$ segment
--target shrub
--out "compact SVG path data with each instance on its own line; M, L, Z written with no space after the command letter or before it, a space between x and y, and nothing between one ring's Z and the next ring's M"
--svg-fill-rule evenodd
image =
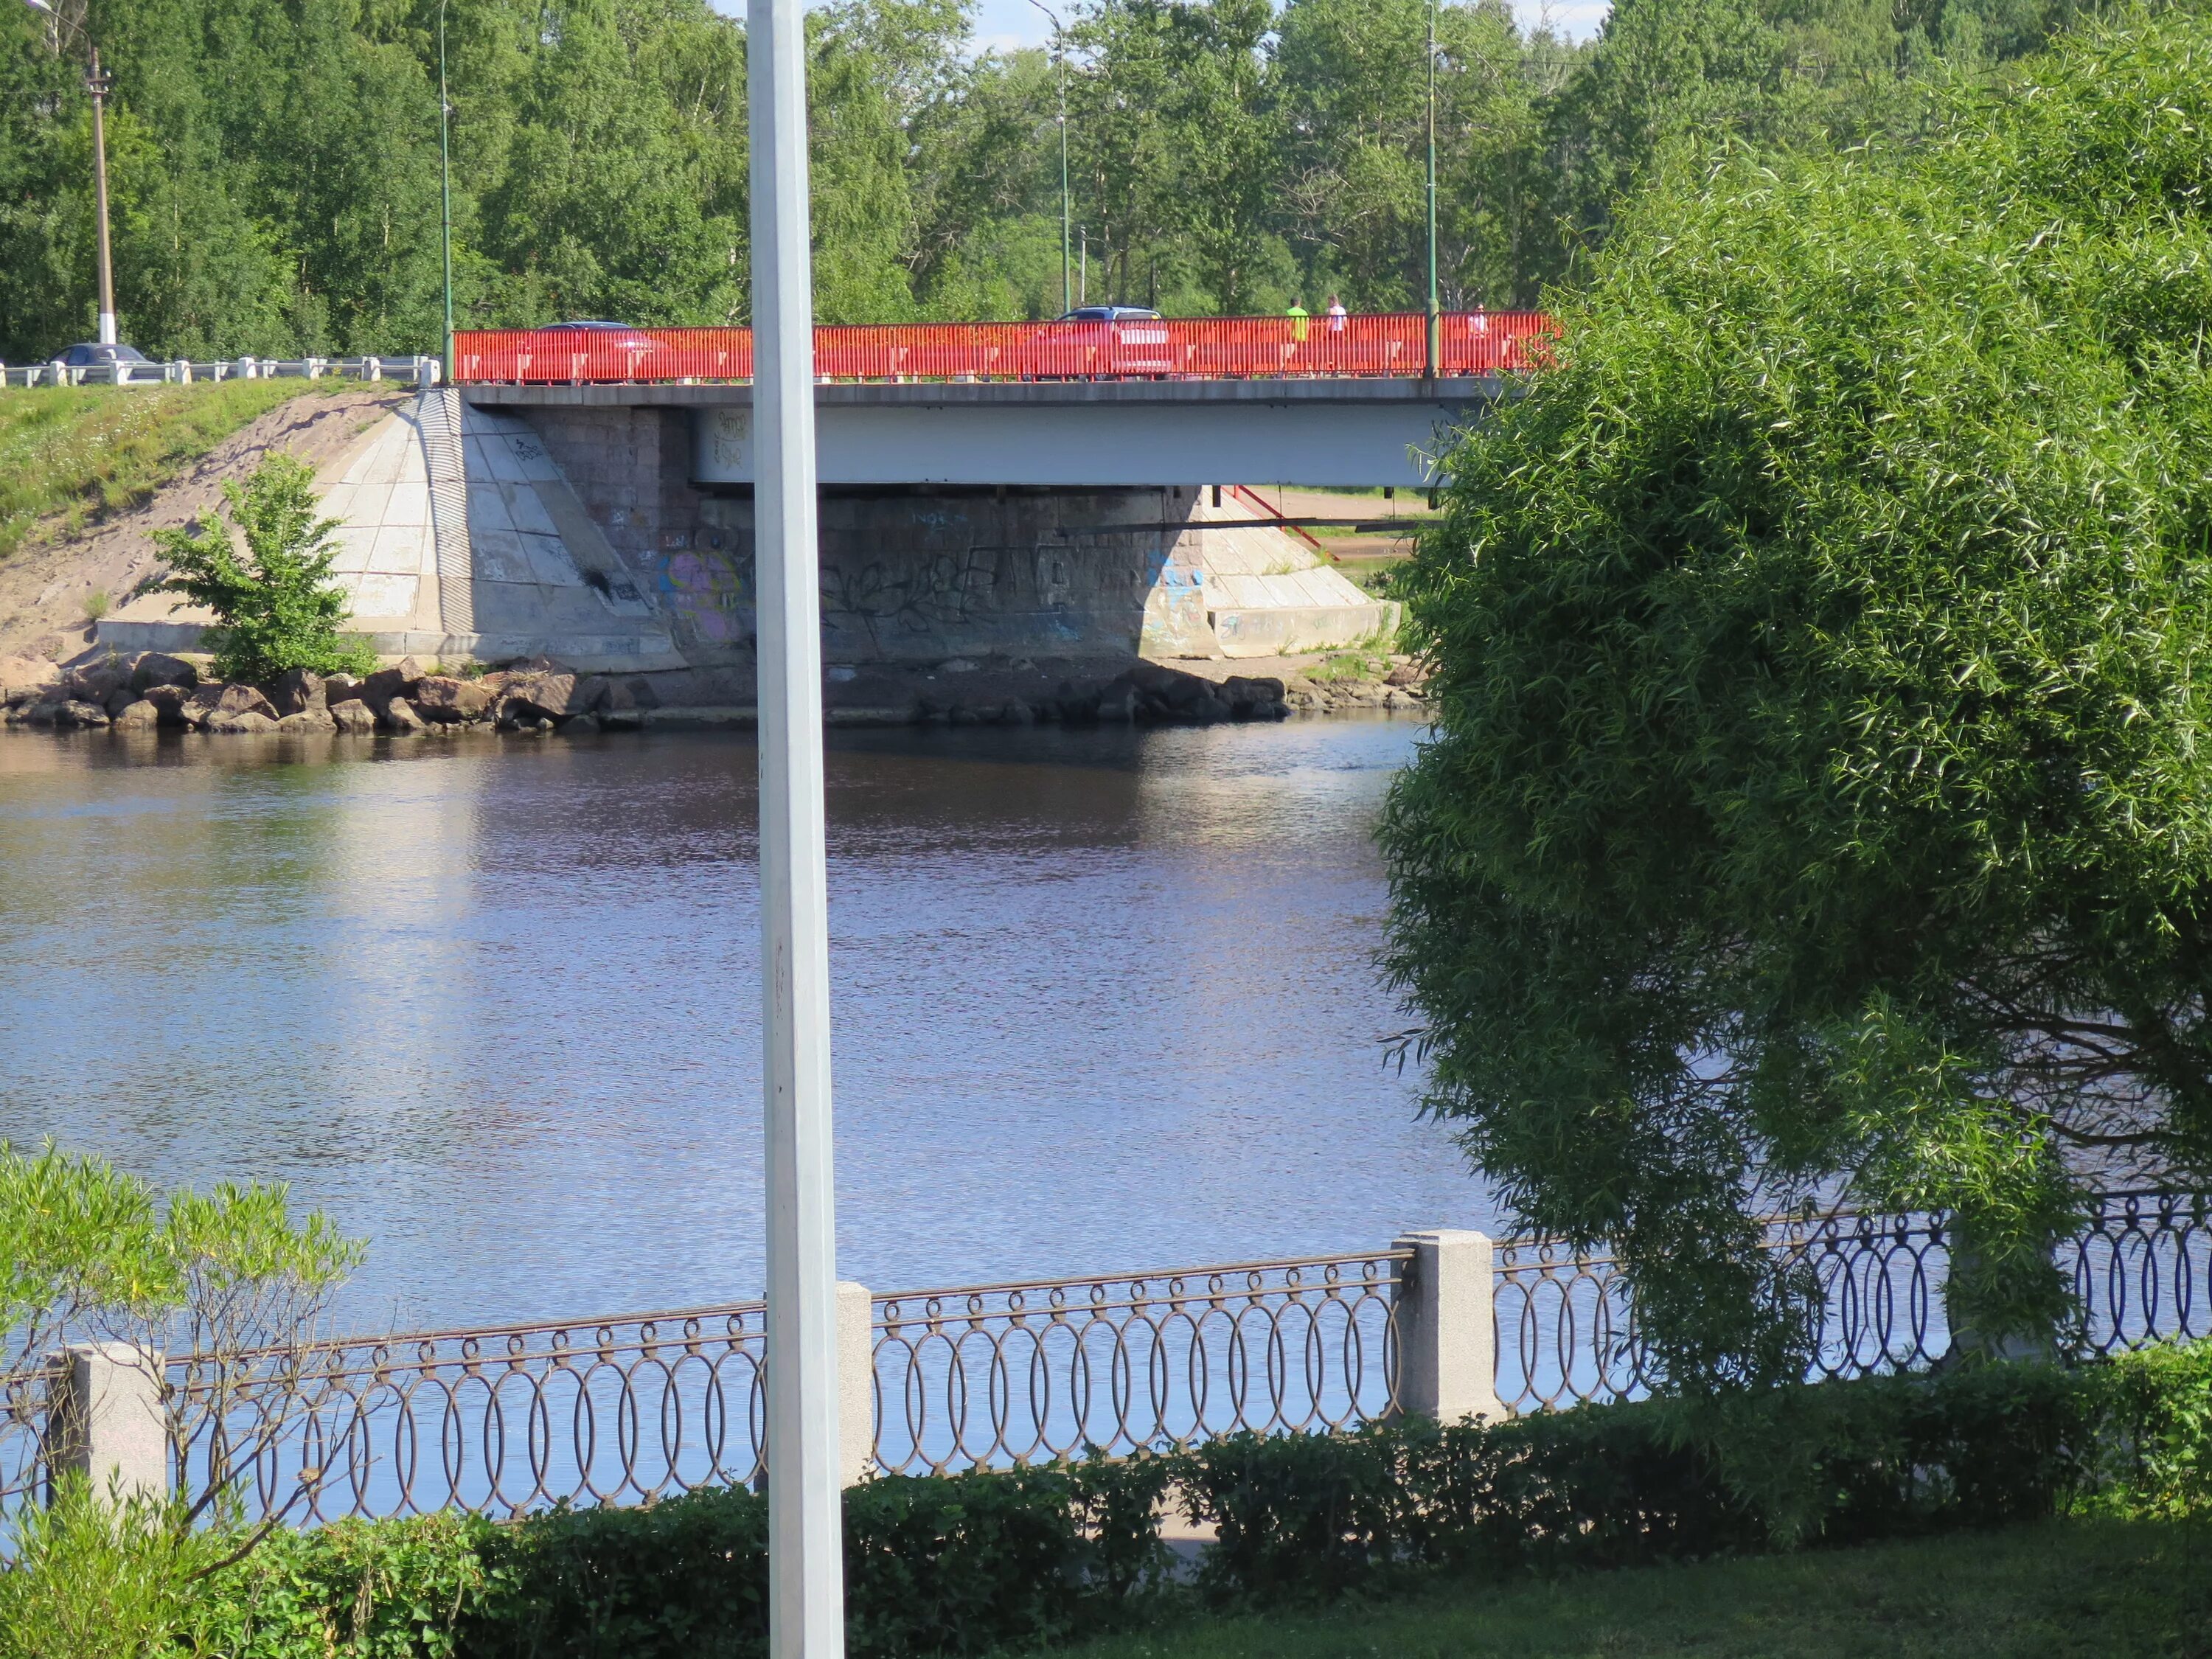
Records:
M15 1518L15 1558L0 1574L0 1659L55 1659L55 1656L97 1655L119 1659L165 1659L185 1644L195 1622L221 1598L207 1595L202 1581L232 1548L228 1535L183 1525L182 1505L140 1498L113 1504L80 1475L59 1480L50 1506L25 1505Z
M2179 1517L2212 1505L2212 1343L2081 1366L1997 1364L1741 1395L1581 1407L1494 1424L1401 1422L1334 1435L1237 1436L1183 1449L1030 1470L872 1480L848 1492L844 1503L848 1650L858 1659L1015 1651L1178 1610L1158 1527L1164 1500L1218 1530L1195 1588L1213 1602L1273 1604L1387 1593L1437 1575L1492 1579L1909 1536L2029 1520L2065 1509ZM507 1524L449 1515L281 1532L217 1570L236 1533L191 1537L77 1505L30 1517L23 1561L0 1578L0 1657L89 1650L72 1643L94 1629L117 1634L99 1650L155 1656L188 1650L258 1659L755 1659L767 1651L767 1504L741 1487L707 1490L633 1509L557 1510Z
M1395 787L1382 833L1394 890L1389 971L1417 1010L1431 1066L1428 1098L1532 1231L1613 1243L1638 1287L1639 1328L1674 1388L1801 1376L1814 1285L1766 1249L1763 1214L1833 1198L1952 1213L1954 1327L1990 1347L2063 1328L2071 1297L2050 1248L2073 1226L2076 1171L2142 1153L2187 1170L2212 1163L2212 707L2203 696L2202 643L2212 628L2212 362L2197 346L2212 284L2212 15L2182 7L2110 11L2030 64L2003 96L1960 82L1917 141L1761 162L1739 152L1672 169L1627 210L1581 295L1559 296L1560 356L1451 453L1449 510L1400 578L1438 723Z
M207 1597L192 1632L196 1650L233 1659L321 1659L332 1654L386 1659L453 1659L464 1622L479 1611L494 1581L498 1528L486 1520L456 1513L378 1522L344 1521L310 1531L278 1530L228 1571L222 1595Z
M242 488L226 479L223 495L246 545L242 557L217 516L210 511L191 528L157 532L155 540L172 574L150 591L176 592L214 611L219 623L204 635L219 678L262 683L296 668L326 674L340 672L368 672L374 662L364 646L343 641L337 629L348 615L344 596L328 579L336 552L328 541L338 521L317 518L313 469L289 455L272 453L257 466Z

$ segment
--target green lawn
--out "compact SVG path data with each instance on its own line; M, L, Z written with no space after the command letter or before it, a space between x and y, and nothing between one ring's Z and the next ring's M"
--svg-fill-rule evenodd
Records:
M2212 1655L2212 1526L2077 1521L1866 1548L1586 1576L1546 1583L1437 1591L1390 1604L1271 1616L1217 1620L1066 1649L1059 1659L2044 1659L2047 1656L2185 1659Z
M59 514L62 527L74 529L90 515L140 501L184 466L271 407L308 391L339 390L329 383L299 380L252 380L189 386L40 388L0 390L0 558L10 552L47 516Z

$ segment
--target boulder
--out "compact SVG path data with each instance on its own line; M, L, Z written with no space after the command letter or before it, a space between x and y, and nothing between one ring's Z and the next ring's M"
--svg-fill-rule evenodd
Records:
M280 719L325 707L325 683L320 676L303 668L295 668L284 673L267 688L266 696Z
M82 699L70 699L55 705L53 723L60 728L105 728L110 724L110 717L103 705Z
M950 724L955 726L973 726L982 723L982 717L973 708L963 703L952 707L949 717Z
M1221 683L1215 694L1238 711L1267 702L1280 702L1285 695L1285 684L1280 679L1270 677L1230 676Z
M1231 704L1211 694L1200 697L1179 710L1183 718L1202 724L1215 723L1232 719L1233 712Z
M404 696L394 695L387 700L383 715L383 721L389 730L400 734L420 734L428 728Z
M1411 662L1405 662L1393 667L1384 678L1386 686L1399 688L1419 685L1426 677L1424 669Z
M490 711L493 695L478 684L451 676L429 676L420 678L409 699L415 711L422 719L442 724L456 724L484 718Z
M231 735L246 735L273 732L279 728L276 719L257 708L249 708L236 711L218 710L211 714L205 722L204 729L211 733Z
M412 696L415 685L423 676L423 665L410 655L394 666L380 669L368 676L356 689L356 695L381 717L390 699L396 696Z
M48 727L56 725L58 710L64 706L61 701L55 699L46 699L31 703L20 710L22 723L33 726Z
M143 697L130 702L113 716L113 724L118 730L150 731L163 723L161 710L156 704Z
M328 733L337 731L337 722L330 712L323 707L317 706L295 712L281 717L276 723L276 730L287 733Z
M115 689L103 702L102 705L111 718L118 717L124 709L139 699L138 695L126 685Z
M589 675L578 678L570 694L571 712L581 714L597 713L609 704L612 690L611 684L605 676Z
M611 708L597 716L599 727L602 732L636 732L641 730L644 723L642 713L635 708L617 709Z
M1011 726L1026 726L1034 723L1035 715L1030 706L1021 699L1016 698L1008 701L1000 710L997 717L1000 724Z
M1101 695L1097 710L1097 718L1103 721L1116 723L1128 723L1135 719L1139 699L1138 688L1123 681L1109 686Z
M340 702L360 698L361 679L349 673L340 672L327 677L324 681L325 707L333 708Z
M132 667L130 682L132 688L141 692L155 686L191 687L198 684L199 678L197 668L190 662L167 653L149 652L141 655Z
M258 687L240 684L228 684L217 686L199 687L191 701L206 706L209 719L217 715L236 715L250 713L263 716L273 725L278 712Z
M187 712L192 694L192 689L179 684L160 684L149 687L142 701L150 703L155 709L162 726L180 728L198 724L198 720Z
M600 730L598 717L589 714L577 714L557 725L556 730L562 734L579 737L595 734Z
M119 665L102 664L72 669L64 684L70 698L87 702L104 705L109 696L119 689L128 689L130 673Z
M520 719L540 717L559 720L586 710L576 700L579 683L574 676L564 673L541 672L508 675L504 689L507 706Z
M372 733L376 728L376 717L367 703L357 698L350 698L328 706L327 712L336 730L350 733Z
M640 710L651 710L661 707L661 701L651 681L641 677L630 678L624 683L624 689L628 691L630 701L629 706Z

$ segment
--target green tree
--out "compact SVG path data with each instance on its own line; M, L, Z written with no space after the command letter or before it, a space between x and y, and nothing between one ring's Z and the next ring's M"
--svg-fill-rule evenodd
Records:
M2069 1300L2049 1251L2087 1187L2133 1172L2212 1169L2212 716L2204 660L2212 612L2212 386L2198 344L2212 261L2202 181L2212 170L2205 18L2178 12L2097 28L2021 69L2006 96L1951 91L1929 143L1775 162L1744 155L1668 171L1631 210L1565 319L1561 360L1453 451L1448 522L1424 543L1407 583L1413 632L1437 663L1437 734L1395 787L1382 834L1395 891L1388 967L1420 1018L1431 1103L1527 1225L1620 1249L1666 1370L1681 1384L1785 1374L1804 1358L1809 1285L1763 1248L1762 1215L1829 1202L1943 1209L1955 1218L1953 1321L1986 1344L2051 1329Z
M92 1651L152 1656L175 1651L194 1620L197 1583L252 1547L259 1536L238 1526L232 1479L253 1468L297 1419L297 1401L269 1352L298 1348L363 1253L319 1212L295 1220L283 1187L222 1184L204 1195L185 1189L166 1195L100 1159L66 1154L50 1144L31 1156L0 1142L0 1346L11 1354L42 1354L75 1341L118 1343L151 1373L173 1352L196 1357L195 1390L171 1397L172 1434L204 1445L218 1423L237 1434L245 1389L254 1388L253 1427L231 1443L231 1462L203 1468L204 1483L163 1498L127 1498L94 1489L80 1474L58 1479L52 1504L18 1512L10 1557L0 1565L0 1659ZM0 1416L27 1437L46 1407L44 1377L21 1367L0 1381Z
M296 668L325 674L344 670L366 672L374 660L364 647L342 640L339 629L349 615L343 593L328 580L337 550L329 539L340 521L319 518L313 469L289 454L273 453L258 464L242 488L225 480L224 496L245 544L242 554L215 512L205 513L194 526L155 532L155 544L172 573L149 591L177 593L215 612L218 623L204 634L218 678L262 684Z

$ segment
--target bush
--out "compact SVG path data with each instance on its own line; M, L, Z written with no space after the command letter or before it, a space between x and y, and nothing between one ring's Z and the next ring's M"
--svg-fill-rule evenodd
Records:
M1439 1575L1476 1581L1887 1539L2023 1522L2065 1510L2177 1517L2212 1507L2212 1344L2156 1349L2095 1365L1998 1364L1710 1398L1588 1407L1496 1424L1402 1422L1337 1435L1233 1437L1182 1450L1030 1470L872 1480L848 1492L844 1504L849 1651L858 1659L1017 1651L1176 1612L1188 1595L1170 1586L1158 1522L1166 1500L1218 1530L1194 1589L1212 1602L1269 1606L1391 1592ZM216 1571L229 1540L110 1522L82 1507L32 1518L23 1563L0 1577L0 1656L85 1650L75 1641L94 1629L116 1633L101 1650L156 1656L195 1650L249 1659L755 1659L766 1652L767 1504L759 1493L712 1489L634 1509L559 1510L507 1524L451 1515L284 1532Z
M264 684L295 668L326 675L342 671L367 673L374 661L363 646L342 641L337 629L349 615L343 594L328 580L336 550L328 541L338 521L318 518L312 468L288 454L271 453L257 466L242 488L226 479L223 495L246 544L242 558L219 519L210 511L193 527L155 532L156 544L173 573L151 591L175 592L213 611L219 622L203 636L218 678Z

